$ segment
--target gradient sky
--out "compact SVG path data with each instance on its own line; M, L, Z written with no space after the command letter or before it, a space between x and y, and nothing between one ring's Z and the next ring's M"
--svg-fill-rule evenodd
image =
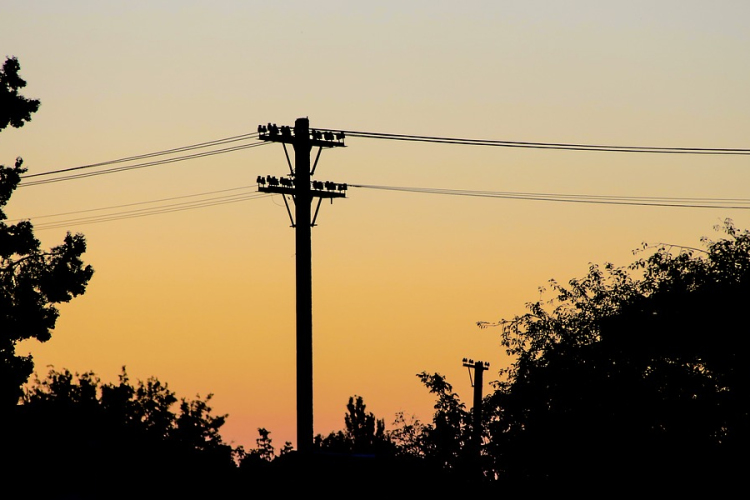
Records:
M29 125L0 134L0 163L10 165L19 154L32 174L172 148L255 131L261 122L293 125L295 118L308 116L312 127L407 134L520 141L678 147L747 148L750 129L749 3L745 1L382 1L378 2L134 1L0 1L0 49L20 60L27 95L43 102ZM701 236L717 237L712 228L729 216L740 228L750 228L750 211L735 209L659 208L458 197L351 188L346 199L323 205L313 236L315 433L342 429L348 397L362 395L369 410L390 424L399 410L429 422L434 401L414 375L422 371L443 373L469 406L472 392L463 356L491 362L488 381L507 363L496 329L477 329L476 321L509 318L524 311L550 277L563 281L585 274L590 263L628 264L641 242L699 246ZM230 414L222 435L231 443L254 447L258 427L268 428L276 446L295 440L294 237L281 197L271 197L198 210L38 231L45 247L60 243L66 230L85 233L89 246L85 260L97 270L85 295L62 307L57 329L47 344L24 343L18 351L32 353L42 375L48 365L80 372L92 370L106 381L115 380L124 364L133 380L156 376L183 398L214 393L214 412ZM568 194L748 199L750 164L748 156L675 155L531 150L417 143L348 138L346 148L324 151L315 178L357 184ZM51 220L40 216L253 185L258 175L283 175L287 168L281 146L277 144L208 158L17 190L6 210L10 218L31 218L38 227Z

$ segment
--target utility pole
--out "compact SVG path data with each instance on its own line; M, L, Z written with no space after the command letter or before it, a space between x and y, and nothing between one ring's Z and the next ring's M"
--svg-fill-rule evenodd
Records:
M344 134L327 131L309 130L309 118L298 118L293 129L287 126L278 127L274 124L258 126L259 138L266 141L282 143L290 171L288 177L258 177L258 192L282 193L292 225L295 229L296 269L296 326L297 450L306 453L312 451L313 439L313 386L312 297L312 262L311 229L315 224L322 199L345 197L346 185L327 182L311 181L323 148L344 147ZM286 144L292 144L294 152L294 168L289 158ZM318 152L311 171L310 153L314 147L318 147ZM311 220L313 198L318 198L316 210ZM293 217L287 197L291 198L295 208Z
M483 372L489 368L489 362L475 361L471 359L463 358L463 366L468 368L470 380L474 389L473 415L472 418L472 446L474 449L474 457L478 460L480 455L482 434L482 400L483 378ZM471 370L474 369L474 376L473 381Z

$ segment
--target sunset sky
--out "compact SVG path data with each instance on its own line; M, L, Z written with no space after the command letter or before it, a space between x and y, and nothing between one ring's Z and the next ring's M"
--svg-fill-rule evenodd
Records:
M0 56L17 56L28 85L23 93L43 103L28 125L0 133L0 163L10 165L21 155L31 174L91 164L256 132L258 124L294 125L295 118L309 117L312 128L493 140L651 147L750 148L750 3L743 0L555 1L316 1L0 1ZM182 398L213 393L214 413L230 415L222 434L228 442L254 448L258 427L267 427L276 446L295 441L294 235L281 197L273 196L134 218L121 218L123 211L254 192L257 175L284 175L288 169L281 144L271 144L220 155L18 189L7 208L9 219L31 218L45 247L59 244L67 231L84 233L89 246L84 259L96 269L86 294L63 306L52 341L23 343L18 352L33 354L40 375L51 365L115 380L124 364L132 380L158 377ZM740 208L689 208L573 203L404 192L351 187L345 199L323 204L313 235L315 433L342 430L348 397L360 394L369 410L390 425L399 411L429 422L434 400L415 375L422 371L442 373L470 407L472 391L463 356L490 362L488 382L507 364L498 329L479 329L475 324L519 315L551 277L563 281L584 275L591 263L629 264L641 243L700 246L700 236L719 237L712 227L729 217L741 228L750 228L750 211ZM749 205L750 156L544 150L347 138L345 147L323 152L314 178L356 185L569 195L719 199L723 207ZM112 220L87 224L73 219L113 213Z

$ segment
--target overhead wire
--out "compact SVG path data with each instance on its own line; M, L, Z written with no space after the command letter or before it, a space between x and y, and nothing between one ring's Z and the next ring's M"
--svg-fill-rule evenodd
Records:
M191 198L246 189L254 187L254 185L246 185L233 188L203 192L157 199L152 200L100 207L90 209L62 212L51 214L41 215L15 219L6 220L11 223L23 220L37 220L45 218L50 218L86 213L143 205L151 204L182 199Z
M114 167L107 169L68 175L65 176L20 183L19 187L28 187L37 185L53 183L102 175L113 173L138 169L178 162L211 156L267 145L269 143L263 141L259 141L253 143L215 150L187 155L124 166Z
M42 230L66 227L73 225L86 225L163 214L210 207L269 197L272 194L253 192L214 197L200 200L162 205L153 207L127 210L91 216L54 221L35 225L35 230ZM109 208L117 208L115 207L104 207L97 209L84 210L68 213L71 214L105 210ZM141 205L158 202L156 201L148 201L124 205L129 206ZM177 199L185 197L175 197L172 199ZM187 196L201 196L199 194Z
M343 133L348 137L418 142L465 145L487 146L513 148L549 149L556 150L615 152L644 153L687 154L732 155L750 155L750 149L742 148L714 148L680 147L630 146L598 145L594 144L554 143L498 140L491 140L412 135L356 131L333 129L315 128L324 132Z
M680 208L717 209L735 209L746 210L750 209L750 199L734 198L619 196L547 193L488 191L417 187L348 184L349 187L375 190L425 194L432 194L517 200L634 206ZM270 193L247 192L236 194L218 196L200 200L121 211L86 217L71 218L39 224L34 228L41 230L78 225L100 223L203 208L274 196ZM147 201L39 216L28 218L34 220L103 211L191 198L248 189L254 186L239 187Z
M691 154L736 155L750 155L750 149L736 148L657 147L649 146L620 146L570 143L554 143L519 141L473 139L369 132L322 128L316 130L342 134L351 137L448 144L519 148L588 151L646 153ZM22 176L20 187L24 187L72 180L161 165L232 152L268 144L262 140L247 144L158 160L76 174L69 174L74 172L141 160L199 149L223 145L235 142L258 138L260 133L254 132L149 153L89 164L26 175ZM52 175L59 177L29 181L25 180Z
M243 134L194 144L185 146L132 156L90 164L31 174L21 176L22 179L32 178L57 174L115 164L155 157L214 146L221 145L248 139L257 139L259 134L256 132L253 133Z
M565 194L482 191L434 188L354 184L348 183L349 187L377 190L429 194L475 197L510 199L521 200L593 204L622 205L656 207L718 209L736 209L745 210L750 209L750 199L733 198L727 199L720 198L676 197L647 197Z
M519 192L479 191L417 187L385 186L348 184L358 188L444 195L576 203L692 208L750 209L750 199L641 197ZM24 187L66 181L190 160L247 149L269 144L263 140L223 148L126 165L121 164L260 138L258 133L248 133L194 144L111 160L22 176L20 187ZM750 149L634 146L619 146L569 143L553 143L474 139L397 134L316 128L316 130L344 134L348 137L463 145L585 151L688 154L750 155ZM268 196L260 193L221 196L198 201L177 203L155 207L122 211L112 213L41 224L38 229L49 229L69 224L89 224L207 207ZM159 203L244 189L251 186L241 187L141 202L40 216L34 219L57 217ZM120 165L109 168L87 171L110 165ZM58 176L29 181L25 180L57 175Z

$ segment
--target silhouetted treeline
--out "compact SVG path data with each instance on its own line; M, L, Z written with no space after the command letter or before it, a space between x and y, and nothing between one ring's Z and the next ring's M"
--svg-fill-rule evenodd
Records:
M750 235L727 220L721 229L726 235L717 241L704 240L705 250L660 246L647 258L639 259L626 268L591 266L588 275L564 285L551 281L554 301L530 303L528 313L502 323L502 342L516 361L503 373L495 391L487 397L486 445L488 473L521 490L550 487L575 489L588 488L605 492L658 487L670 493L706 487L715 492L745 485L750 431L750 366L746 358L750 336L746 311L750 300Z
M675 494L693 488L711 488L715 493L742 486L748 464L745 452L750 434L750 365L745 361L749 330L743 311L750 298L750 234L726 222L724 239L706 243L706 251L659 249L627 268L591 266L587 275L563 285L552 281L553 301L530 303L528 313L499 324L502 343L514 358L484 400L481 455L473 453L471 414L443 375L420 373L418 378L435 397L435 412L427 423L399 413L388 430L384 421L368 411L362 397L354 396L346 404L342 430L315 437L315 453L300 456L287 442L277 453L268 430L261 427L255 449L234 448L223 442L219 433L226 416L213 416L208 399L180 400L157 379L131 383L124 370L117 384L101 384L93 374L76 375L54 371L29 386L21 403L3 415L4 470L23 481L31 492L70 493L79 498L127 498L142 486L131 478L144 474L160 478L147 494L169 490L191 495L204 491L246 497L295 489L335 496L356 490L387 494L464 492L538 494L554 491L609 495L644 489Z
M24 487L26 498L63 498L66 494L76 498L130 498L137 493L154 499L157 493L180 492L219 491L228 486L235 468L234 450L222 441L219 431L226 417L213 415L209 404L211 397L178 400L173 392L156 379L131 383L124 369L117 384L102 384L94 374L73 375L68 370L50 372L47 378L31 385L19 406L4 415L2 438L6 473Z

